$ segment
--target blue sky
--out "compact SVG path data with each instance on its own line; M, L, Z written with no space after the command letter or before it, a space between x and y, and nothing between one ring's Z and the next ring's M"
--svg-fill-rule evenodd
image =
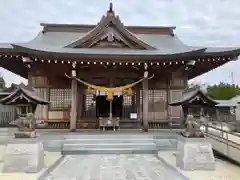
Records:
M198 0L113 0L115 13L119 15L123 23L127 25L165 26L169 25L178 27L175 32L183 42L189 45L199 46L240 47L240 13L239 9L240 5L240 0L212 0L208 1ZM28 41L34 38L41 29L40 22L57 23L62 23L93 24L97 23L108 8L110 0L31 0L0 0L0 20L1 24L0 33L0 43L5 42L21 42ZM234 76L234 82L240 84L239 60L225 65L208 73L194 79L195 82L208 84L217 83L221 81L227 82L231 82L231 72ZM25 80L14 74L1 68L0 72L8 84L13 83L19 83Z

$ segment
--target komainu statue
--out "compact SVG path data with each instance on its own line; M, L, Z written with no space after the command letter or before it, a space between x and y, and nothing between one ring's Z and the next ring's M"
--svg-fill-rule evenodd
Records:
M201 125L193 116L194 115L187 115L186 122L185 121L186 127L184 133L183 131L183 136L188 137L203 137L203 134L200 129Z
M27 113L29 114L25 114L27 115L23 117L19 117L16 121L16 124L18 128L20 131L29 130L34 130L35 128L36 121L33 113Z

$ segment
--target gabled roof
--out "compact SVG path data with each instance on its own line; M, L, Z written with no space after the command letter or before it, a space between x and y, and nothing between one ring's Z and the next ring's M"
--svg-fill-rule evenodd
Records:
M215 100L218 104L215 106L220 107L236 107L238 103L236 102L238 101L232 100Z
M176 27L152 27L130 26L124 26L119 17L114 14L112 7L107 11L107 15L102 17L101 21L97 25L69 24L40 24L43 26L43 30L31 41L24 43L0 44L0 52L11 53L26 53L32 55L52 56L58 58L63 58L66 56L70 59L78 58L93 57L100 55L112 56L151 56L160 60L159 56L164 56L165 60L167 55L171 59L172 56L179 55L189 56L190 57L194 55L199 57L206 56L238 56L240 53L240 48L212 48L188 46L181 41L173 31ZM120 49L104 48L91 48L98 42L109 36L111 36L121 43L125 44L128 48Z
M208 105L214 106L218 104L218 102L217 102L211 98L205 95L202 91L199 86L194 86L194 87L186 89L183 93L181 98L178 100L170 103L170 105L174 106L185 105L195 103L202 103Z
M88 48L92 47L95 43L103 38L107 38L108 41L113 41L115 37L117 41L121 41L131 48L132 49L146 49L150 50L157 49L152 46L142 41L125 28L121 21L120 22L119 16L115 16L115 15L112 9L112 4L110 4L110 8L108 12L107 11L107 16L103 16L101 20L95 28L94 28L82 37L76 41L75 41L65 47L73 48L77 47Z
M63 58L66 56L67 58L90 57L96 58L95 56L101 55L112 56L151 56L159 59L160 56L164 56L164 58L178 55L191 56L198 54L202 54L206 48L193 47L185 45L173 32L174 27L140 27L124 26L119 17L115 15L110 4L110 9L108 10L107 15L102 17L101 21L96 26L82 25L68 25L46 24L42 24L44 28L42 32L40 32L36 38L29 42L25 43L17 43L10 45L18 52L27 53L31 55L40 55L46 56L50 54L57 58ZM108 48L91 48L105 38L109 41L115 40L123 44L129 48L120 48L116 49Z
M4 92L8 93L10 94L0 100L0 103L8 105L11 105L21 103L23 102L31 104L39 104L44 105L49 104L49 102L38 96L34 90L30 87L23 84L17 85L14 84ZM12 90L12 92L8 92L11 90Z
M184 65L191 60L200 61L189 74L188 78L190 79L209 71L226 63L237 58L240 53L240 48L231 47L229 48L225 47L221 48L213 47L200 47L188 46L181 41L173 31L176 28L172 26L167 27L163 26L155 27L133 26L124 26L119 17L115 15L111 5L107 15L103 17L99 23L95 25L75 24L50 24L42 23L43 29L33 40L23 43L0 43L0 66L23 77L28 78L27 70L27 63L22 62L21 56L27 56L39 62L57 61L72 63L69 61L80 61L90 63L93 61L107 62L111 60L115 61L137 63L142 62L164 64L170 61L169 64L175 61L182 61ZM108 46L107 42L113 40L116 46L115 48ZM99 43L107 45L104 47L99 47Z

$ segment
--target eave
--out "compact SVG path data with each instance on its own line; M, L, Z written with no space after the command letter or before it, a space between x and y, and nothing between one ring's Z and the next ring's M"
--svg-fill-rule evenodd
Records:
M201 57L205 50L205 48L200 49L196 48L186 52L178 52L172 53L162 52L162 50L134 50L112 49L85 49L81 48L77 49L67 48L51 48L45 47L47 48L26 47L16 44L12 44L16 52L24 54L28 54L28 56L32 56L36 58L60 60L66 60L83 61L92 60L96 61L100 60L103 61L111 59L114 60L118 60L130 62L154 62L158 62L162 60L171 61L171 60L180 61L184 59L190 59L194 57Z
M45 105L49 104L49 102L34 94L33 93L35 92L30 92L29 90L21 88L22 87L19 87L9 95L0 100L0 103L7 105L8 105L12 104L17 103L18 100L21 99L25 99L27 100L29 104L38 104Z
M226 48L206 48L206 49L203 55L204 58L216 57L227 56L236 57L240 55L240 48L232 47L233 48L228 48L224 47Z
M0 66L5 69L14 73L22 77L27 79L28 77L28 71L26 65L27 64L24 64L22 60L22 56L16 55L17 53L15 52L13 53L8 53L8 55L0 55Z
M193 51L181 53L171 54L159 54L158 55L159 51L143 50L116 50L109 53L109 51L105 49L101 50L85 49L76 50L72 52L68 52L68 49L62 48L52 51L54 49L46 48L46 50L31 48L13 44L10 48L2 48L0 52L0 65L4 68L21 76L27 79L28 73L27 64L22 61L22 56L30 57L34 61L43 62L43 61L55 63L71 63L71 61L80 61L81 63L102 62L113 63L117 62L136 63L149 63L149 65L173 65L178 62L184 64L190 60L196 60L196 64L188 74L188 79L191 79L197 76L207 72L237 58L240 53L240 49L236 48L231 48L219 49L222 51L211 51L208 49L204 48Z
M183 106L191 103L191 101L193 101L196 97L200 97L200 98L205 100L206 102L206 104L208 104L216 106L218 103L211 98L207 96L199 89L200 90L192 90L191 92L191 90L187 92L184 92L181 98L181 99L178 100L173 102L169 103L169 105L174 106Z
M203 74L204 74L225 64L231 61L237 60L239 55L240 55L240 48L219 48L219 50L220 51L211 51L208 49L204 52L201 58L197 61L196 60L196 65L193 67L192 68L189 73L188 79L191 79ZM217 50L218 48L214 48Z

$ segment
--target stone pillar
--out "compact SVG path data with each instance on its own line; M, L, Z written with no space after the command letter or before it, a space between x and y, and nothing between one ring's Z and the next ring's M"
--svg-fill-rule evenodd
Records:
M148 130L148 77L147 64L145 64L144 77L145 78L143 82L143 124L142 128L143 132L147 132Z
M70 122L70 131L76 131L76 127L77 115L77 81L74 79L72 79L71 85L72 99L71 107ZM76 64L74 63L72 64L73 68L72 73L72 77L76 77Z

